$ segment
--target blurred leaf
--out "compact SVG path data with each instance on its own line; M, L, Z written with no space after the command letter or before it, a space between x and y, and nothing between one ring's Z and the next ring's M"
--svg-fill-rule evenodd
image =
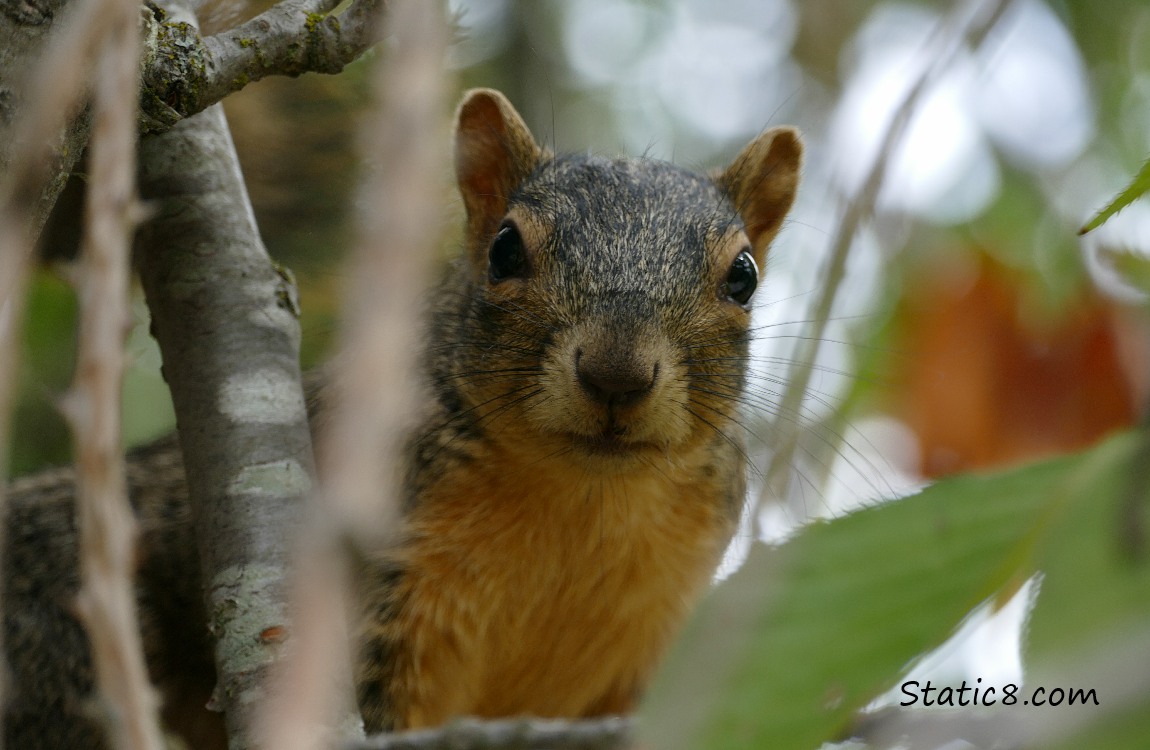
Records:
M1099 227L1115 214L1143 195L1150 191L1150 158L1144 164L1129 186L1119 194L1089 222L1079 230L1080 236Z
M1150 700L1144 700L1139 704L1134 705L1112 715L1108 712L1105 721L1092 722L1081 731L1069 735L1054 747L1047 747L1042 750L1080 750L1085 747L1094 750L1134 750L1145 746L1146 738L1150 736ZM1050 710L1077 711L1078 707L1061 706Z
M1091 289L1062 300L1055 311L1047 308L1032 282L1032 276L1007 267L985 252L951 252L947 264L932 264L908 276L907 289L897 313L898 339L894 347L915 354L892 363L900 387L886 395L892 411L916 433L920 447L918 472L927 477L1005 466L1085 448L1113 431L1131 426L1137 418L1137 402L1132 387L1123 329L1116 321L1117 304Z
M1069 477L1071 483L1063 490L1073 498L1064 516L1048 533L1040 563L1044 577L1027 640L1028 656L1044 661L1056 659L1076 645L1092 639L1102 646L1113 634L1138 628L1150 619L1150 562L1146 557L1144 538L1142 551L1137 554L1121 543L1127 539L1125 525L1138 524L1143 535L1147 530L1146 497L1139 498L1135 508L1138 518L1124 512L1131 473L1109 459L1104 449L1086 454L1078 459L1084 469ZM1140 464L1140 472L1150 468ZM1145 448L1139 456L1145 461Z
M1143 491L1131 497L1131 473L1097 459L1093 474L1080 473L1068 491L1075 499L1060 522L1053 526L1043 547L1041 563L1043 582L1027 634L1025 658L1033 685L1097 690L1099 707L1062 705L1057 710L1072 717L1079 730L1060 748L1089 747L1093 750L1143 748L1150 733L1150 693L1146 688L1150 654L1146 634L1150 620L1150 562L1147 558L1145 535L1150 527L1150 507ZM1149 435L1144 435L1134 465L1145 473ZM1141 545L1124 545L1134 531Z
M1113 270L1122 277L1124 281L1143 293L1150 294L1150 258L1140 253L1114 248L1103 248L1100 252L1100 259L1108 263Z
M855 713L894 684L913 659L943 642L974 607L990 598L1003 599L1041 568L1045 572L1042 597L1054 578L1067 588L1039 607L1046 627L1065 636L1044 640L1058 651L1081 644L1084 632L1098 633L1115 622L1142 618L1150 602L1146 564L1126 572L1131 581L1115 590L1109 578L1118 563L1102 563L1116 546L1117 497L1125 481L1134 439L1127 434L1085 453L991 476L946 479L917 495L811 526L779 548L757 547L743 569L713 592L689 627L644 708L646 736L659 749L771 747L775 750L812 750L846 732ZM1091 567L1088 585L1076 582L1076 559ZM1073 601L1081 584L1094 588L1084 600ZM1088 522L1094 532L1067 543ZM1078 612L1063 623L1064 608Z
M55 408L54 399L67 388L74 363L76 303L72 288L52 271L40 269L33 274L28 291L20 371L20 391L15 399L8 470L11 476L19 476L47 465L64 463L69 457L69 435L66 424Z

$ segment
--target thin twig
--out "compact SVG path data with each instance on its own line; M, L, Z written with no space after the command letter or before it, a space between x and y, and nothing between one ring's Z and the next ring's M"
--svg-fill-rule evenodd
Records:
M443 63L448 34L442 15L410 0L393 6L388 19L394 41L392 52L378 71L375 90L381 104L375 117L366 124L363 141L368 163L384 165L365 184L368 210L364 213L344 310L345 323L335 382L334 422L322 449L325 490L347 530L378 528L398 506L395 468L401 437L416 414L414 405L419 402L415 353L420 349L424 303L444 222L441 204L445 189L447 141Z
M76 110L89 79L91 61L101 40L109 33L112 20L98 1L78 4L63 30L51 38L39 63L24 80L21 99L29 104L12 136L18 150L12 155L8 170L0 178L0 311L7 315L5 326L0 326L0 336L18 334L23 283L42 217L37 210L44 183L50 176L59 138L69 116ZM5 387L0 382L0 398L4 397ZM37 97L27 96L34 91Z
M40 229L36 208L55 152L56 136L64 128L67 117L75 109L87 82L91 57L97 40L105 34L111 21L98 2L82 3L60 33L54 36L46 47L39 63L27 76L21 88L24 94L18 98L29 103L14 131L15 153L11 154L8 168L0 177L0 457L6 460L8 420L18 349L15 343L21 328L25 287L35 239ZM39 92L37 97L26 96L31 91Z
M328 539L309 548L297 591L294 648L278 683L279 696L264 721L265 745L279 749L314 748L326 735L334 715L355 709L334 704L330 687L350 684L346 654L347 627L339 615L347 573L333 551L341 538L377 542L397 515L401 437L415 415L413 406L418 400L415 366L423 298L437 249L445 162L445 87L442 74L448 34L439 4L416 0L395 1L388 7L387 26L394 43L375 80L380 107L363 135L371 163L383 164L386 171L373 174L365 185L365 212L344 313L345 326L333 374L331 420L318 445L325 519L318 521L312 535Z
M129 324L129 248L137 211L135 187L136 109L138 86L138 9L132 0L93 1L108 27L99 47L95 73L91 166L80 284L80 337L77 371L72 389L61 404L73 428L77 471L77 502L79 519L81 588L77 608L91 641L97 682L112 743L123 750L162 750L164 738L158 724L158 697L148 678L138 626L133 578L135 558L136 522L127 501L120 426L120 395L126 358L124 346Z
M891 159L901 142L922 98L948 68L965 43L979 44L1002 16L1013 0L988 0L972 10L973 3L962 3L939 27L925 46L939 49L925 69L911 87L894 113L872 164L861 185L849 201L830 244L832 248L824 283L814 304L809 326L800 341L777 413L782 416L775 422L775 432L779 435L763 487L761 501L769 495L782 498L787 496L792 464L800 436L802 406L805 400L812 373L838 291L845 277L846 263L855 238L863 222L873 216Z
M17 370L18 340L22 326L25 293L34 243L48 211L42 205L46 182L54 172L59 173L59 143L68 121L75 111L87 85L92 57L121 15L107 12L103 2L79 3L60 32L51 37L39 60L26 77L17 100L27 104L11 138L16 147L9 155L8 169L0 176L0 461L7 462L10 413ZM137 17L133 6L132 23L135 35ZM0 530L3 526L4 511L0 505ZM5 694L0 682L0 706Z

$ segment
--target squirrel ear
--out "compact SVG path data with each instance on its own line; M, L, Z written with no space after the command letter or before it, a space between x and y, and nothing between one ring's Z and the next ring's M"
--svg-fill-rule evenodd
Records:
M474 89L466 92L457 112L455 130L455 167L459 188L467 211L469 236L485 243L495 231L507 208L508 197L534 169L543 154L524 122L509 101L500 92L490 89Z
M761 265L767 247L779 230L783 220L793 204L798 185L802 156L802 145L798 131L791 128L775 128L761 134L745 148L717 179L718 185L725 191L743 220L757 260Z

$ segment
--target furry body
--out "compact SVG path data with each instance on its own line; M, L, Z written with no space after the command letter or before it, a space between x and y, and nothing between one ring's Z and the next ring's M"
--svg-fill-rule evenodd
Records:
M465 253L435 290L422 361L426 391L421 425L408 441L403 529L396 543L367 553L358 570L358 698L369 731L432 726L457 715L582 717L630 711L674 634L705 587L733 531L744 494L744 459L738 422L749 344L749 301L757 270L793 199L801 150L793 130L768 131L751 143L725 172L713 179L656 161L551 155L537 145L509 103L498 93L480 90L467 95L456 118L456 171L468 216ZM17 692L6 717L6 734L13 747L95 746L98 731L84 709L92 681L86 639L69 610L77 583L70 471L14 484L5 625ZM219 721L200 707L213 686L210 651L200 600L198 569L177 445L170 441L132 454L129 475L132 497L143 522L140 604L150 669L166 694L166 719L199 748L219 739Z

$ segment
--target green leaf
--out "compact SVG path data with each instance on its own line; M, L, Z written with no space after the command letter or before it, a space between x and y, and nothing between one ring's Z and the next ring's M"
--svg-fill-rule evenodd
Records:
M1068 505L1065 518L1047 535L1040 563L1044 578L1026 643L1028 656L1045 660L1065 654L1073 647L1092 639L1104 644L1115 631L1133 630L1150 621L1150 570L1145 551L1136 555L1124 541L1128 525L1140 525L1143 534L1147 532L1144 498L1140 507L1128 509L1131 473L1103 462L1092 472L1080 471L1073 478L1075 485L1066 489L1076 501ZM1078 459L1088 468L1090 459L1100 460L1093 452Z
M1143 195L1150 191L1150 158L1143 165L1129 186L1118 195L1090 221L1079 230L1079 236L1099 227L1115 214Z
M1137 252L1105 247L1099 250L1099 259L1110 266L1126 283L1145 294L1150 294L1150 258Z
M1025 646L1026 667L1033 687L1096 690L1099 706L1060 706L1054 718L1071 723L1061 735L1077 729L1060 748L1088 747L1093 750L1143 748L1150 733L1150 546L1150 523L1145 488L1132 485L1135 473L1100 462L1091 475L1083 471L1070 491L1075 498L1062 521L1051 529L1044 545L1040 565L1043 576L1040 595L1032 614ZM1142 435L1137 443L1134 464L1142 473L1150 469L1150 435Z
M895 684L913 659L943 642L975 606L991 597L1002 601L1038 570L1045 570L1042 598L1051 579L1075 576L1067 555L1090 562L1107 553L1094 550L1089 556L1083 545L1113 550L1116 528L1095 519L1094 532L1069 547L1065 542L1092 512L1112 519L1135 440L1125 435L1084 454L1045 462L998 475L947 479L917 495L811 526L780 548L757 547L744 567L706 599L668 663L644 707L644 729L651 746L665 749L770 747L776 750L812 750L843 735L858 710ZM1100 565L1090 576L1098 617L1137 621L1142 610L1120 613L1141 582L1117 593L1108 590L1112 569ZM1052 647L1059 650L1077 646L1092 614L1088 611L1068 621L1076 630ZM1059 618L1075 594L1074 588L1056 597ZM1136 608L1150 601L1148 591Z

